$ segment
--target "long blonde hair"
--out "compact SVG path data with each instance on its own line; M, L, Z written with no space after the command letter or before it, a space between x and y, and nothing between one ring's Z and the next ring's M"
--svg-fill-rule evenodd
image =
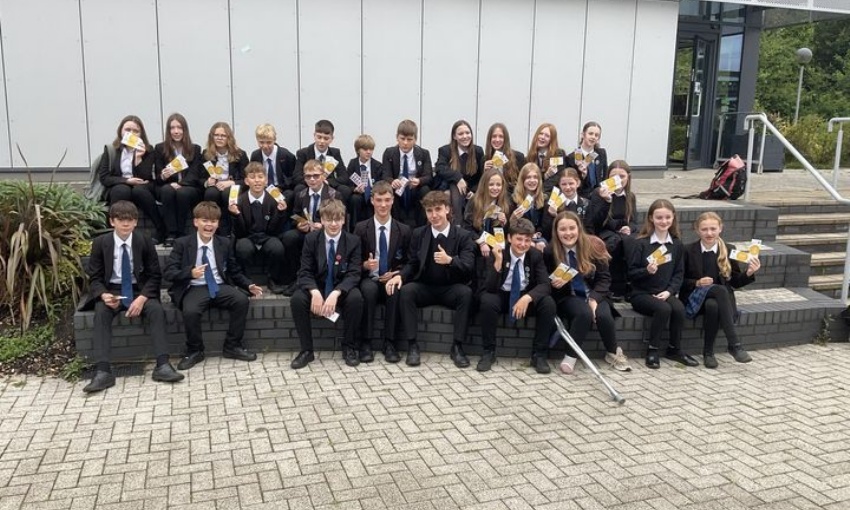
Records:
M571 211L563 211L558 214L553 224L552 241L552 248L555 261L559 263L568 263L567 251L558 237L558 226L561 221L569 220L575 222L578 232L575 246L576 258L579 272L584 275L588 275L595 271L597 262L607 264L610 258L604 243L601 239L585 232L582 221L579 216Z
M499 195L495 200L495 204L501 208L506 217L509 213L509 204L507 192L507 183L504 175L496 169L492 168L484 173L480 182L477 190L473 197L471 205L473 208L473 226L479 230L483 229L484 215L489 205L493 200L489 194L489 181L493 176L497 176L501 179L502 185L502 189Z
M728 258L728 250L723 239L718 236L717 241L718 251L717 264L720 275L723 279L728 280L731 276L731 265ZM694 224L695 229L699 234L699 226L703 221L712 220L717 221L720 227L722 228L723 224L721 217L713 211L708 211L699 215Z
M528 193L525 188L524 181L528 174L532 172L536 172L538 176L538 187L534 195L534 201L533 208L538 209L543 207L547 198L543 193L543 175L540 169L536 163L530 162L524 165L520 171L514 190L513 196L513 200L516 205L520 205L524 200Z

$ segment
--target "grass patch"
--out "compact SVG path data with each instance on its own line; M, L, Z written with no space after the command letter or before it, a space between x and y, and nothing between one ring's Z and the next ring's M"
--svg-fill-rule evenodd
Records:
M53 338L54 334L54 329L52 324L43 324L32 328L22 333L19 328L11 329L0 335L0 363L14 360L43 349L49 345Z

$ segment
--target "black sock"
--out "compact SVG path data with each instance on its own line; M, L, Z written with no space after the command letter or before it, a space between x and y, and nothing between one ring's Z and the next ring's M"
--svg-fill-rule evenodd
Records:
M98 362L96 365L96 370L104 372L111 373L111 364L108 362Z
M162 354L157 356L156 361L156 366L158 367L166 364L169 363L169 356L166 354Z

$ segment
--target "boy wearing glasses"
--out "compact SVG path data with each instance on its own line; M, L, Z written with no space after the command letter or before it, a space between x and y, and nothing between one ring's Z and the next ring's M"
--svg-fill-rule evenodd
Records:
M313 348L311 314L336 322L340 315L336 310L341 310L341 316L344 322L343 357L347 366L357 366L359 362L355 341L355 337L362 313L363 301L359 288L361 266L360 239L344 230L346 208L338 199L327 199L320 207L321 229L313 231L306 235L297 282L298 287L291 299L291 310L297 333L301 343L301 351L291 363L293 369L303 368L315 359ZM308 171L305 165L305 177Z

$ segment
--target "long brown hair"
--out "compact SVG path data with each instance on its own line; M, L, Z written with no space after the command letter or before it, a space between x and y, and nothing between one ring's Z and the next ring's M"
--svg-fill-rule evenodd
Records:
M626 161L622 160L615 160L610 165L608 171L608 177L611 177L611 171L617 169L622 169L627 173L628 177L627 182L624 188L625 205L626 209L625 214L625 221L630 224L635 214L634 206L635 202L633 193L631 191L632 180L630 167ZM612 219L613 209L613 199L608 210L607 220L610 221Z
M524 165L521 170L514 189L513 198L514 203L518 206L523 202L528 193L525 188L524 181L528 174L532 172L536 172L538 176L538 188L534 195L534 208L538 209L544 206L547 197L543 193L543 175L536 163L530 162Z
M594 121L589 121L582 126L581 134L579 140L578 146L581 147L582 145L582 140L585 134L589 128L594 127L599 128L600 132L600 139L601 137L602 127L598 122ZM593 148L595 150L601 147L597 141Z
M469 176L474 175L477 171L477 159L472 131L470 124L464 120L458 120L453 124L451 132L450 153L451 157L450 162L450 167L454 170L459 171L464 175ZM462 126L466 126L470 131L470 145L467 151L467 160L465 168L460 168L460 154L458 144L454 137L457 129Z
M724 241L718 236L717 241L718 251L717 264L719 271L721 277L727 280L731 277L731 265L728 258L728 250ZM699 233L699 227L702 222L708 220L716 220L722 229L723 223L721 217L713 211L708 211L701 214L694 223L695 230Z
M557 130L553 123L542 123L537 129L531 139L527 159L530 160L537 161L538 150L537 139L543 129L548 128L550 133L550 141L548 146L546 149L545 158L554 157L559 153L560 147L559 149Z
M209 130L207 145L204 151L204 158L209 161L216 161L217 153L214 140L214 133L219 128L223 128L228 138L226 147L227 151L228 162L232 163L238 160L240 149L236 143L232 130L228 123L224 122L216 122Z
M496 122L490 127L487 134L487 139L485 149L485 160L492 159L496 151L492 146L491 140L496 129L501 130L504 138L504 142L501 151L506 157L508 161L503 168L504 175L510 187L515 186L519 175L519 170L514 152L511 147L509 134L505 124Z
M558 226L561 221L569 220L575 222L578 233L575 248L578 270L582 275L588 275L596 270L596 263L608 264L610 257L603 241L597 237L586 233L581 220L578 215L571 211L562 211L557 216L553 224L552 239L552 249L556 263L564 263L569 265L567 250L561 242L558 236Z
M171 161L176 155L174 148L175 144L180 146L181 152L186 160L191 161L194 157L194 145L190 137L188 123L183 115L175 112L170 115L166 122L163 144L166 160ZM183 130L183 138L181 142L176 142L172 139L170 131L172 121L176 121L180 124Z
M502 189L499 195L495 200L495 204L501 208L506 217L509 213L509 204L507 192L507 183L505 177L499 171L494 168L489 170L484 173L480 182L477 190L473 197L471 206L473 207L473 226L479 230L483 229L484 218L484 214L493 200L489 194L489 184L490 180L493 176L497 176L501 179L502 185Z
M149 152L151 148L144 125L140 118L135 115L127 115L120 122L116 131L116 137L112 144L115 149L120 148L123 135L122 129L125 123L131 121L135 123L139 128L140 133L139 135L146 147L146 151Z
M673 215L673 220L668 231L670 236L671 237L680 238L680 233L675 208L669 200L665 199L656 199L650 206L643 225L637 237L638 238L645 238L651 236L655 229L654 223L652 221L652 217L655 211L659 209L668 209Z

